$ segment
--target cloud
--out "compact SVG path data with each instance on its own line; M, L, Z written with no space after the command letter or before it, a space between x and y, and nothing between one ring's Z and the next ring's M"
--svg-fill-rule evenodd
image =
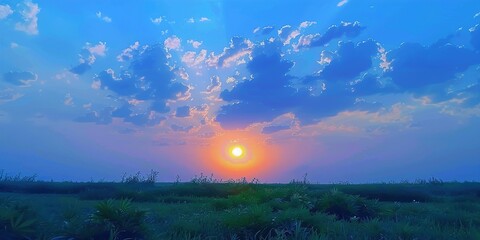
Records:
M183 107L178 107L176 110L175 117L183 118L191 116L190 115L190 107L188 106L181 106Z
M113 20L109 17L102 14L102 12L98 11L96 14L97 18L98 18L107 23L113 22L111 21Z
M294 39L301 34L299 30L295 30L289 25L285 25L285 26L278 30L278 35L282 41L284 45L286 45L290 44L290 41Z
M293 113L302 125L312 124L320 121L324 118L334 116L340 112L350 109L354 110L373 111L378 110L379 105L365 101L360 101L356 99L361 95L360 90L365 94L370 86L377 86L370 83L370 79L365 80L363 89L358 84L359 93L354 93L347 87L349 82L338 83L334 82L330 84L318 95L312 95L308 87L293 87L291 81L296 78L288 74L293 63L282 58L281 47L276 43L272 43L262 46L256 46L252 54L252 59L246 66L252 76L251 80L238 83L233 89L221 91L220 98L229 104L222 105L215 119L224 129L235 129L244 128L255 123L270 122L282 114ZM329 77L335 80L339 77L344 78L343 73L334 73L334 71L345 71L340 66L355 69L349 70L351 76L358 75L359 71L355 67L342 65L350 62L342 59L330 69ZM368 58L370 52L362 49L372 44L377 45L368 41L353 46L354 57L359 52L367 51ZM342 52L342 57L346 57Z
M16 72L12 71L10 72L4 73L3 78L4 81L11 84L18 86L26 87L30 86L32 82L36 81L39 77L37 75L31 72L24 71L22 72Z
M7 17L13 13L13 11L10 7L9 5L0 5L0 20L7 18Z
M253 34L260 33L263 35L267 35L271 33L275 28L272 26L266 26L262 28L258 27L253 30Z
M14 49L19 47L19 44L15 43L16 42L11 42L10 44L10 48Z
M205 50L201 50L198 54L198 56L196 52L191 51L187 51L182 57L181 61L187 65L187 66L192 67L199 65L206 59L207 51Z
M194 127L192 126L187 126L185 127L174 124L172 124L171 127L172 130L178 132L188 132Z
M101 85L121 96L147 101L150 102L149 111L164 113L170 110L167 104L167 100L175 100L186 94L189 88L183 84L175 81L175 69L171 69L167 64L167 59L164 45L156 45L144 47L145 50L134 56L127 71L127 70L120 71L118 74L111 69L104 70L97 75L96 80L101 81ZM143 123L148 125L157 123L159 118L152 118L150 112L130 116L124 120L138 125Z
M152 18L150 19L152 23L153 23L157 25L161 24L165 19L165 17L163 16L161 16L157 18Z
M127 48L123 50L121 54L117 56L117 60L120 62L127 61L133 58L134 56L134 55L138 54L140 44L137 40L134 44Z
M93 111L89 112L83 116L82 116L75 119L73 120L77 122L88 123L95 123L101 125L111 124L112 120L111 114L112 108L106 108L101 111Z
M271 134L280 131L290 129L290 126L284 125L271 125L273 126L268 126L263 128L262 131L263 134Z
M205 93L212 94L210 93L216 92L221 90L221 84L220 77L216 76L212 76L210 79L210 84L208 85Z
M465 71L469 67L480 62L480 57L478 52L476 53L468 49L450 44L451 43L441 44L434 44L428 47L423 46L417 43L403 43L400 47L389 52L387 56L391 63L391 69L384 74L388 77L391 77L392 81L401 89L407 91L417 91L421 88L425 87L429 85L443 83L454 79L456 74Z
M106 56L106 51L108 50L105 42L99 42L98 44L94 45L91 44L87 42L83 48L82 50L82 54L80 54L79 63L77 66L71 68L69 71L75 74L79 74L80 75L91 69L91 66L95 63L97 56L103 57Z
M372 56L376 55L378 46L376 42L372 40L368 40L355 44L351 42L340 42L338 50L334 54L333 58L330 62L320 73L320 78L330 81L343 81L352 80L361 73L371 68L372 64Z
M307 28L313 25L317 24L317 22L315 21L305 21L301 23L299 27L301 29Z
M21 31L26 33L30 35L37 35L38 33L38 18L37 16L40 11L39 5L30 1L25 1L24 4L26 8L24 9L20 12L23 18L23 22L20 22L16 23L15 28L17 31Z
M250 40L240 37L234 37L230 40L230 44L228 48L224 48L224 51L218 56L217 66L222 67L229 67L233 63L238 65L244 62L241 60L252 52L253 44Z
M19 93L17 93L12 89L8 88L6 89L0 90L0 104L6 103L7 102L14 101L22 97L23 95Z
M193 40L187 40L187 43L191 44L193 48L197 48L201 45L202 45L203 42L201 42Z
M323 46L327 44L334 39L336 39L344 37L353 38L359 35L366 27L361 26L359 22L355 21L356 22L341 22L340 26L333 25L322 35L310 35L304 39L299 39L303 42L297 44L297 48L310 47L319 47Z
M190 23L194 23L198 21L199 22L207 22L212 20L206 17L201 17L197 19L199 20L196 20L196 19L192 17L190 18L185 22Z
M345 5L347 2L348 4L348 0L341 0L341 1L337 3L337 7L341 7Z
M174 35L168 38L164 41L164 45L167 50L176 50L180 49L181 45L181 40L176 36Z

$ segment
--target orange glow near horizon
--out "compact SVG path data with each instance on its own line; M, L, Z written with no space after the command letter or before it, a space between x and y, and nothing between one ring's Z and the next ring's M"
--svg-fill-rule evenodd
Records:
M265 143L265 137L260 134L251 133L243 131L227 131L222 134L212 139L206 152L203 165L220 177L225 179L245 177L250 178L264 176L273 167L278 155L278 150L275 146Z

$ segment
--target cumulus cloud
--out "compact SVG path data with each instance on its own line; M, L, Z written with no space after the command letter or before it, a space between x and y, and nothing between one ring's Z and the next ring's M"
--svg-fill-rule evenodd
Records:
M102 14L102 12L98 11L96 14L97 18L98 18L107 23L113 22L111 21L113 20L109 17Z
M238 65L243 63L243 58L251 54L254 44L249 40L244 38L238 37L233 37L230 41L229 47L224 48L224 51L218 56L217 61L217 66L222 67L228 67L233 64Z
M96 45L92 45L92 44L87 42L82 50L82 52L79 59L79 64L74 67L70 68L70 72L81 75L88 71L95 62L98 56L102 57L106 56L106 51L108 50L105 42L100 42Z
M202 17L198 20L201 22L211 21L212 20L206 17Z
M183 118L191 116L190 115L190 107L188 106L177 107L175 114L175 117Z
M391 61L391 69L385 73L401 90L414 91L429 85L443 83L448 81L454 79L456 74L464 71L469 67L480 62L480 58L479 53L465 48L453 45L449 43L443 44L434 44L428 47L423 46L417 43L404 43L397 49L392 50L387 54L387 58Z
M20 12L23 18L23 21L21 22L16 23L15 28L16 30L24 32L30 35L37 35L38 33L38 18L37 16L40 11L39 5L30 1L26 1L24 2L25 8Z
M181 39L174 35L168 38L164 41L164 45L167 50L176 50L180 49L181 45Z
M315 21L305 21L301 23L299 27L301 29L307 28L313 25L317 24L317 22Z
M202 22L207 22L212 20L206 17L201 17L196 20L196 19L192 17L186 20L188 21L185 22L189 23Z
M208 94L222 90L221 89L221 84L220 77L218 76L212 76L210 79L210 84L208 85L206 90L205 93L209 93Z
M187 43L191 44L193 48L199 48L200 46L200 44L201 46L203 42L192 40L187 40Z
M153 114L153 118L151 112L165 113L170 110L166 102L170 100L175 100L180 96L184 96L187 92L189 88L183 84L174 80L175 78L174 70L167 66L167 58L164 46L158 44L145 47L143 51L137 55L135 55L130 63L129 70L124 70L117 73L113 69L108 69L99 73L95 80L101 81L101 85L121 96L150 102L149 112L132 115L124 116L124 121L133 123L139 125L144 124L149 125L154 124L161 120Z
M320 72L320 77L328 81L345 81L352 80L361 73L371 68L372 64L372 56L376 55L378 47L376 42L372 40L368 40L355 44L351 42L341 42L338 49L335 53L329 64Z
M322 35L317 34L315 35L309 35L303 39L300 39L299 43L297 44L297 48L312 47L319 47L323 46L327 44L334 39L336 39L344 37L353 38L359 35L366 27L361 26L359 22L355 21L356 22L342 22L339 26L333 25Z
M31 72L24 71L20 72L16 72L12 71L10 72L4 73L3 78L4 81L13 85L19 86L26 87L30 86L32 82L36 81L39 77L37 75Z
M0 5L0 20L7 18L7 17L13 13L13 11L9 5L8 4L6 5Z
M139 48L140 45L138 41L134 43L134 44L123 50L121 54L117 56L117 60L120 62L127 61L133 58L135 54L138 54Z
M206 60L207 51L205 50L201 50L198 54L195 52L191 51L187 51L182 57L181 61L187 65L187 66L192 67L197 66L204 62L205 58Z
M294 39L298 36L300 35L300 31L296 29L293 29L290 25L286 25L279 29L278 31L278 35L282 41L284 45L286 45L290 44L290 41Z

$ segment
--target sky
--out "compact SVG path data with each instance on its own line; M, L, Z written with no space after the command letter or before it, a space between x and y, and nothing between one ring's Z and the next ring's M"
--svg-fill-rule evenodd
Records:
M38 179L62 181L119 180L123 174L147 173L152 169L159 172L158 181L188 181L196 176L213 174L216 179L258 178L261 182L287 182L305 177L312 183L411 181L433 177L449 181L480 181L480 2L472 0L414 0L256 1L251 0L211 1L56 1L50 0L0 1L0 167L6 174L37 175ZM234 147L241 148L241 156L231 155Z

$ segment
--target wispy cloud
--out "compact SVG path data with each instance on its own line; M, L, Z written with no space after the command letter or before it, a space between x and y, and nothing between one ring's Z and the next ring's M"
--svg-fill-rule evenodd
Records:
M344 0L340 1L337 5L337 7L341 7L345 5L347 2L348 4L348 0Z

